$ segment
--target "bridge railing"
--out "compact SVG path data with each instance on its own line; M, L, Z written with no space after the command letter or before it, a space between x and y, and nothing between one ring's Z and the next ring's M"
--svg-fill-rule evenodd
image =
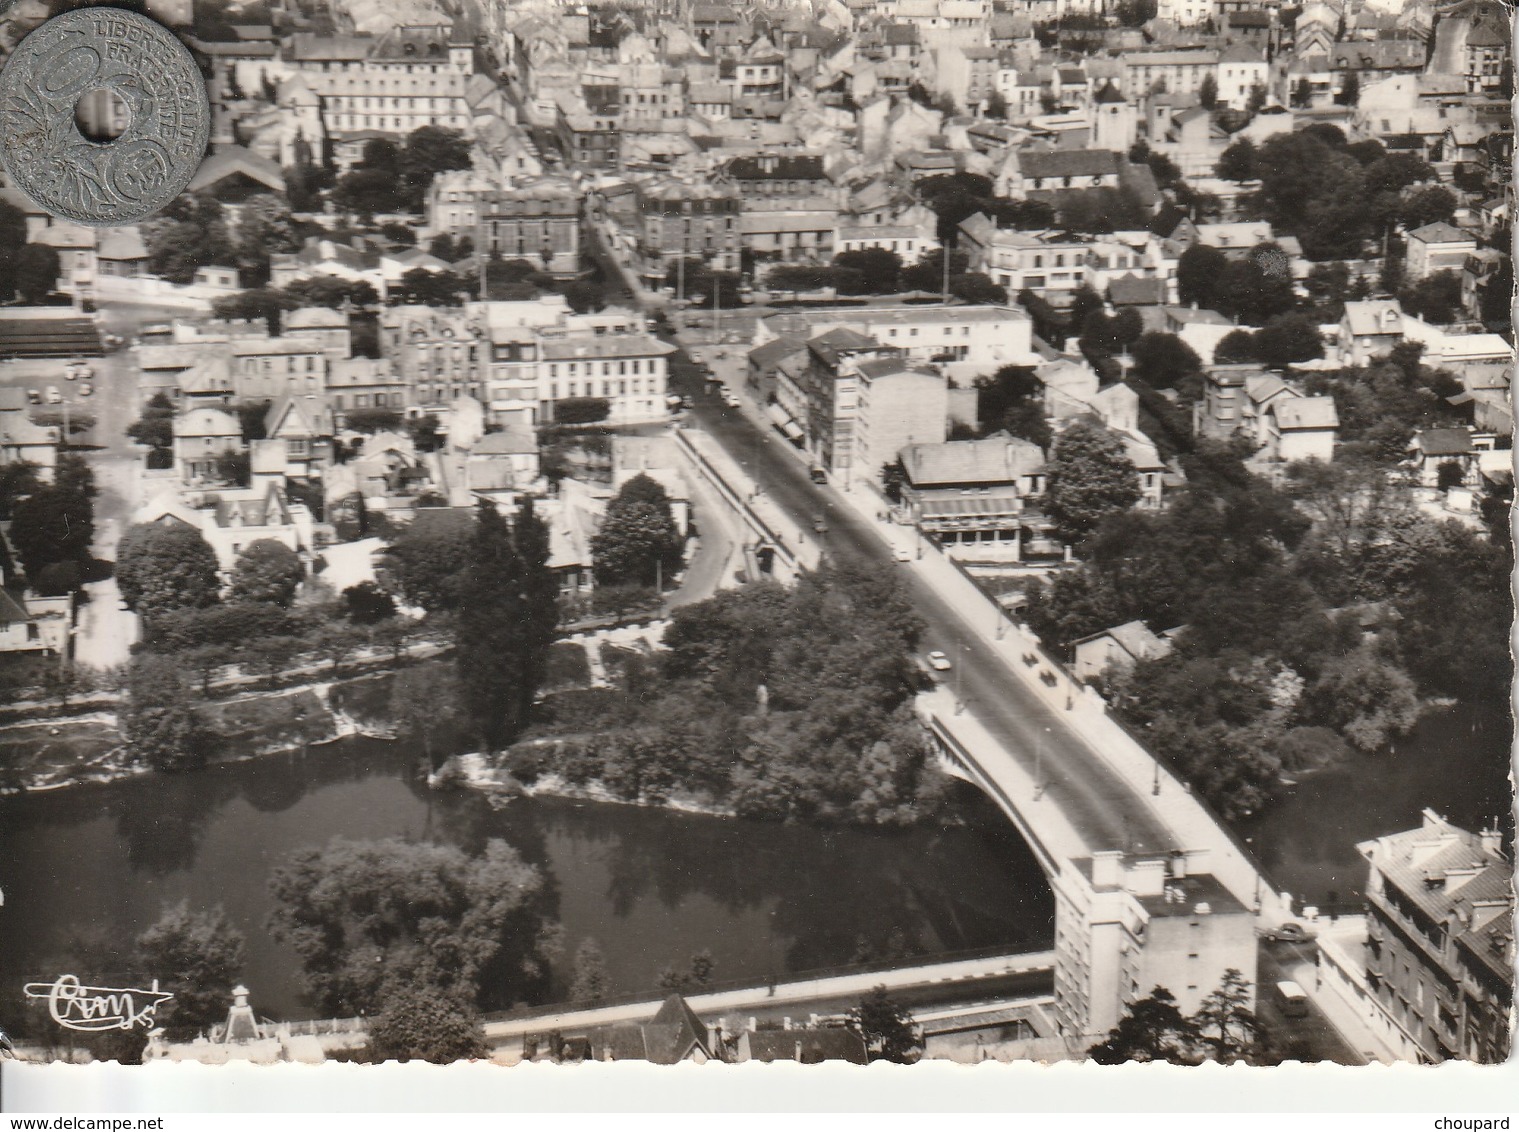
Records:
M1211 846L1210 871L1248 907L1257 902L1264 910L1270 901L1282 915L1291 915L1286 898L1274 888L1254 852L1205 800L1172 773L1168 765L1149 747L1146 738L1127 726L1100 696L1080 680L1034 636L1025 623L1010 614L964 565L947 554L941 555L999 617L1027 639L1027 655L1036 658L1040 669L1052 675L1039 686L1050 706L1087 708L1064 713L1069 723L1137 793L1154 794L1153 783L1160 782L1164 799L1155 809L1163 821L1191 824L1199 821L1216 829L1217 839Z
M725 477L699 449L683 429L676 429L674 434L677 446L733 508L740 513L748 524L768 542L775 547L778 554L794 569L800 564L798 553L734 490Z
M752 977L688 986L678 992L690 997L814 982L826 979L931 967L959 962L1001 958L1017 959L1025 954L1036 955L1041 951L1016 952L1004 944L974 949L967 949L917 956L886 959L785 973L783 977L758 982ZM505 1022L660 1001L674 991L656 986L639 991L592 1000L577 1000L522 1007L482 1015L482 1022Z

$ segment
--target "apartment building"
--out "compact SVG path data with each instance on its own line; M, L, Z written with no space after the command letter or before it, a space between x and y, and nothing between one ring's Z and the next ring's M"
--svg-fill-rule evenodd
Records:
M1165 858L1146 859L1112 850L1068 862L1051 880L1055 898L1055 1013L1060 1033L1073 1041L1099 1037L1114 1027L1130 1004L1149 995L1159 985L1172 993L1182 1014L1195 1013L1204 998L1219 986L1227 969L1238 970L1255 990L1258 947L1253 914L1207 871L1207 852L1177 853Z
M401 136L428 124L470 132L473 117L464 96L469 77L474 73L473 49L466 37L455 37L449 24L397 27L381 37L293 35L284 52L285 62L319 101L322 126L329 137L368 131Z
M1358 848L1369 864L1365 979L1379 1009L1425 1062L1459 1059L1501 1064L1511 1050L1509 1017L1514 988L1513 867L1502 852L1502 836L1495 828L1474 834L1453 825L1427 808L1419 828L1361 843Z
M493 189L478 195L477 226L474 234L475 248L487 255L498 255L505 259L527 259L551 275L564 277L577 275L580 270L580 194L566 177L539 177L508 188Z

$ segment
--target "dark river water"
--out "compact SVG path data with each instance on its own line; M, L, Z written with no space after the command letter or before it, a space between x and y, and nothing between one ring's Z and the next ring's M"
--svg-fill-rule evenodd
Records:
M1428 807L1462 828L1474 831L1497 821L1511 839L1514 823L1510 774L1513 729L1511 720L1501 711L1460 705L1428 711L1411 734L1383 753L1353 754L1345 764L1304 777L1297 786L1286 789L1261 816L1238 824L1276 888L1318 904L1353 903L1359 900L1365 880L1366 862L1355 849L1355 843L1419 826L1423 809Z
M1000 945L1023 951L1050 947L1053 911L1051 893L1030 852L990 803L966 786L957 807L963 827L896 832L798 827L554 799L518 800L497 812L472 791L429 791L411 776L412 756L395 744L351 739L300 755L272 756L177 777L155 777L0 800L0 977L7 982L54 978L72 955L123 953L165 905L186 899L196 909L220 904L248 939L245 979L261 1012L270 1017L304 1018L294 955L267 937L268 874L292 849L323 844L331 837L437 839L477 851L488 837L504 838L551 877L567 942L550 997L564 995L569 957L583 937L595 937L604 952L613 993L649 990L660 971L706 948L716 959L715 979L765 980L850 963L862 938L877 951L930 955ZM1393 750L1309 776L1243 828L1275 885L1314 902L1354 902L1365 877L1355 842L1414 826L1426 805L1472 830L1499 817L1512 829L1508 773L1511 730L1505 718L1460 707L1431 713Z
M1053 899L1032 854L991 804L968 786L958 806L964 827L897 832L801 827L553 799L521 799L497 811L470 790L430 791L411 776L412 758L396 744L351 739L300 755L271 756L182 776L154 777L0 800L0 971L6 980L52 979L79 952L118 954L170 904L186 899L196 909L220 904L249 941L244 976L259 1011L272 1018L310 1017L300 998L295 955L266 936L269 873L292 849L323 844L331 837L437 839L476 852L490 836L503 838L551 877L567 942L551 997L563 995L570 957L583 937L594 936L605 955L612 993L647 990L666 966L685 967L692 952L708 949L716 960L715 979L755 981L850 963L863 939L878 952L935 954L1002 945L1016 951L1048 948L1052 938Z

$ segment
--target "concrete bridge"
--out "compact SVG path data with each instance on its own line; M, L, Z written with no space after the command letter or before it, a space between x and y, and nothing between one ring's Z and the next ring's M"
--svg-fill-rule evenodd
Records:
M944 652L951 663L937 690L920 698L920 711L946 764L982 788L1013 821L1041 862L1056 897L1055 1014L1069 1040L1103 1034L1118 1021L1126 1005L1161 984L1176 994L1183 1011L1193 1011L1233 967L1254 984L1257 966L1257 925L1290 918L1290 899L1274 891L1233 833L1114 718L1096 692L1077 681L954 563L910 529L888 521L888 506L871 484L857 482L844 492L810 483L804 457L772 439L759 411L748 405L744 421L697 403L696 412L715 435L682 429L679 441L725 501L759 535L774 536L787 571L809 569L823 551L837 561L902 572L908 594L928 625L923 647ZM799 524L815 513L825 515L828 533L808 540L809 559L797 554ZM766 487L763 513L754 507L754 485L761 473Z

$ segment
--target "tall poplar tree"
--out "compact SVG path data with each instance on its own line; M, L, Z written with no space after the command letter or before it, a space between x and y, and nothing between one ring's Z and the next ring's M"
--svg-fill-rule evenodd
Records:
M523 563L514 546L508 524L492 505L482 501L478 507L475 527L464 569L460 572L456 648L462 706L487 752L500 751L520 730L524 720L522 688L526 681L520 641L526 622Z
M550 534L547 525L536 513L531 497L523 496L514 523L514 545L522 565L523 620L517 640L521 658L522 675L519 705L520 718L526 720L531 710L534 699L546 676L548 654L557 634L558 618L558 582L549 566Z

